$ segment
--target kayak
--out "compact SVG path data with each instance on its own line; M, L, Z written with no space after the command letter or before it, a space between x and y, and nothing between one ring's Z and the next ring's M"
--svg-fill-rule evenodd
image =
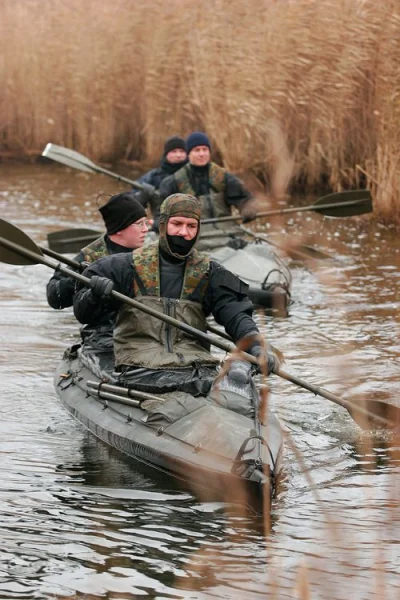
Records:
M259 393L252 376L247 383L239 384L226 376L204 396L182 391L150 393L140 391L130 383L130 372L118 373L114 370L112 349L102 349L78 344L66 350L54 376L55 389L62 403L76 419L101 440L129 457L165 473L186 486L202 500L223 502L245 504L260 513L266 500L275 492L281 465L283 437L279 421L272 411L267 411L264 424L260 422Z

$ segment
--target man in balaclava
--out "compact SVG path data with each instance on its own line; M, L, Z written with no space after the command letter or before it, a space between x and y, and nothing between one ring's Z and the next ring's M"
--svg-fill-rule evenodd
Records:
M159 240L129 254L123 254L102 258L86 270L83 274L91 279L91 286L80 290L75 296L74 305L75 316L83 323L93 324L110 308L118 312L114 335L114 349L116 368L122 373L129 370L129 382L136 373L135 387L147 391L182 389L182 381L197 385L198 389L211 386L219 360L210 354L210 348L197 339L164 322L114 298L111 294L112 289L135 299L141 303L202 331L206 331L206 318L210 313L236 343L244 338L257 339L259 329L252 318L253 306L246 293L248 286L218 263L197 252L194 247L200 231L201 204L196 197L185 194L173 194L163 202L160 212L160 233ZM247 351L258 357L263 351L259 341L255 341ZM268 357L270 371L278 365L276 356L271 353Z

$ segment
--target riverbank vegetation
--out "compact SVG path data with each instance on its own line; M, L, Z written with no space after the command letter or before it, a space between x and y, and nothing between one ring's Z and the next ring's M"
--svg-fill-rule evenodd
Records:
M150 165L158 161L165 137L199 128L210 134L217 157L234 173L256 174L278 197L288 182L306 191L322 187L336 190L364 186L372 188L377 214L386 221L400 221L400 102L400 47L398 3L388 0L284 0L278 1L206 0L200 4L191 0L136 2L132 0L102 0L83 2L76 0L3 0L0 6L1 52L0 72L2 76L1 103L0 156L31 156L40 153L48 141L80 151L95 160L113 162L123 159Z

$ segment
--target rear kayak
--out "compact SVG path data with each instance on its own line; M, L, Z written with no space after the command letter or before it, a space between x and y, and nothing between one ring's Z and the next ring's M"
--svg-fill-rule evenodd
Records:
M248 295L254 304L265 308L280 315L286 315L290 304L292 275L288 267L285 263L271 248L266 242L251 242L241 249L235 249L228 246L217 248L210 250L210 257L238 276L249 285Z
M75 418L100 439L132 458L153 467L186 484L189 489L204 500L213 500L250 505L260 512L275 490L281 465L283 437L279 421L269 410L264 423L260 423L259 394L251 377L249 383L239 385L226 377L222 379L218 388L213 388L207 396L195 396L183 391L153 394L138 391L129 382L129 372L123 376L114 372L113 355L109 350L101 352L75 345L66 351L55 375L55 387L62 403Z

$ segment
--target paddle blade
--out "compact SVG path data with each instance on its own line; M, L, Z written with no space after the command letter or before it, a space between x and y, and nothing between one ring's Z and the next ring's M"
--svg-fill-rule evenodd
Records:
M355 216L372 212L373 208L371 192L368 190L351 190L351 191L329 194L319 199L314 205L313 210L326 216L337 217L348 217Z
M11 243L16 244L41 256L42 256L42 253L38 246L23 232L20 229L8 222L0 219L0 260L5 263L15 265L28 265L39 264L39 261L27 257L7 246L6 244L7 240Z
M372 430L381 428L396 429L400 428L400 408L396 406L382 401L369 399L359 403L359 409L356 402L353 402L348 409L351 416L358 425L364 430Z
M334 258L332 256L324 252L323 252L312 246L301 244L299 244L295 247L289 247L284 250L292 260L299 262L304 261L305 263L309 262L309 259L314 260L331 260Z
M75 151L50 143L48 143L42 153L43 156L73 168L92 173L98 171L98 167L93 162L83 155Z
M78 253L81 249L101 236L102 233L90 229L80 228L76 228L74 229L64 230L48 234L47 239L49 248L54 251L60 253Z

